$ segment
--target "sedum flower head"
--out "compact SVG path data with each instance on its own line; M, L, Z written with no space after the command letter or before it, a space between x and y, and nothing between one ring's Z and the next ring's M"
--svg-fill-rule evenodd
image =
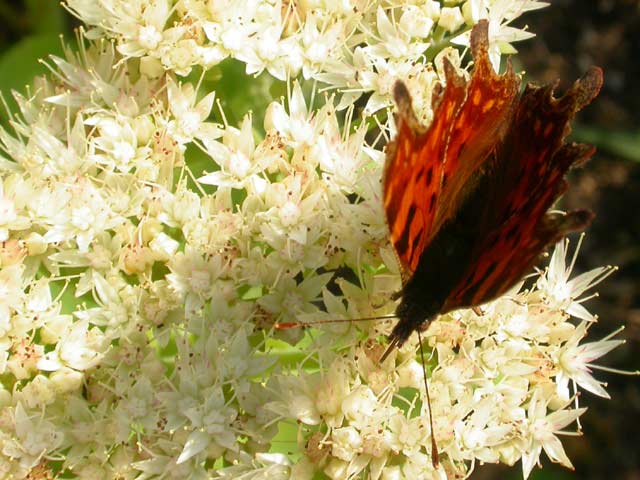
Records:
M481 462L521 463L526 478L544 451L552 461L571 466L559 439L585 410L576 404L581 389L606 397L605 385L592 374L598 359L621 342L617 339L585 340L589 325L598 320L584 307L585 293L613 270L609 266L575 276L565 262L566 244L558 244L548 266L529 289L518 288L476 312L461 310L438 318L427 332L428 365L418 363L414 337L381 366L378 362L391 322L334 323L311 329L274 330L275 323L360 318L391 314L400 279L383 220L380 185L385 145L396 129L389 114L391 86L398 77L410 85L421 120L431 121L431 90L442 77L444 56L464 74L466 59L451 45L468 43L468 30L481 18L489 19L493 63L530 33L510 27L511 20L544 4L531 0L390 2L354 1L167 1L68 0L65 6L87 26L77 50L50 59L50 75L36 80L32 89L15 97L20 111L11 114L10 128L0 128L0 375L0 470L2 478L185 478L370 479L459 478ZM422 368L428 368L434 425L429 424ZM437 438L442 465L436 470L431 460L431 436Z

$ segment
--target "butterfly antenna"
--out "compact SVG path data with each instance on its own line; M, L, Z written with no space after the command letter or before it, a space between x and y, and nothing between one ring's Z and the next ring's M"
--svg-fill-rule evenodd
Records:
M359 321L368 321L388 319L397 318L396 315L384 315L382 316L377 316L354 319L327 319L304 322L279 322L274 324L274 328L277 330L283 330L295 328L303 328L309 326L324 324L345 323L351 323Z
M420 354L423 366L423 376L429 413L429 418L431 433L431 450L432 464L435 470L439 468L439 457L437 444L435 436L433 417L429 391L427 377L426 373L425 360L423 351L422 340L420 330L417 330L419 343Z

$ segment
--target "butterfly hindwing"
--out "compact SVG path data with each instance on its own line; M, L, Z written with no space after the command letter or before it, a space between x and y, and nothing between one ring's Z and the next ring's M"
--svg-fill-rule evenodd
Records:
M570 130L569 125L576 112L596 97L602 83L602 72L594 67L560 99L553 99L553 87L527 87L519 102L508 131L493 156L481 190L475 197L481 197L485 204L476 242L471 250L474 261L469 264L459 283L449 296L445 305L446 310L484 303L504 293L532 267L546 246L557 241L570 232L583 229L591 220L592 213L582 210L565 213L547 212L567 187L564 175L571 166L582 163L593 154L594 148L586 145L562 143Z

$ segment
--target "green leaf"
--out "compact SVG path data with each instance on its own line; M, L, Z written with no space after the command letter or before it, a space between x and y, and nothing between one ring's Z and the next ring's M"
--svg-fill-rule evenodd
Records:
M14 110L16 106L9 92L13 89L24 93L27 85L31 85L35 77L47 73L47 68L38 60L52 54L62 56L63 51L59 35L50 33L27 36L0 55L0 90L9 104L10 108ZM2 117L6 118L6 112L2 111Z
M270 452L288 455L291 460L297 460L302 455L299 453L291 454L291 452L296 452L300 449L297 446L298 431L299 427L290 422L278 422L278 432L271 442Z
M65 11L61 6L59 2L48 0L26 0L25 3L28 13L28 18L31 28L35 32L43 33L58 34L66 29L65 23L66 15Z
M244 300L253 300L261 298L263 295L263 285L255 285L251 286L247 285L241 288L240 298Z
M583 126L575 126L572 136L575 140L592 144L600 149L625 159L640 162L640 131L611 131L598 128Z
M227 59L209 71L206 75L203 83L204 91L216 90L216 96L220 101L229 125L235 126L239 125L244 115L251 111L255 112L261 118L268 105L274 100L286 94L286 83L273 78L266 70L256 77L245 73L245 63L232 59ZM253 125L261 132L262 125ZM223 120L216 116L217 121Z

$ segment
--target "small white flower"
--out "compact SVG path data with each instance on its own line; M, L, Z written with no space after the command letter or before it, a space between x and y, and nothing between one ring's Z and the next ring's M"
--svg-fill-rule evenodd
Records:
M580 298L584 292L599 283L615 271L612 267L601 267L581 274L570 280L569 278L572 272L580 246L579 242L569 266L566 265L567 248L569 244L567 239L556 244L547 269L537 281L537 286L545 295L551 304L563 309L571 315L584 320L591 321L596 319L581 304L585 299Z
M569 381L573 382L575 392L575 384L603 398L611 398L603 387L606 383L598 381L591 375L592 369L598 369L592 362L625 342L621 340L604 340L580 344L587 332L588 326L586 322L581 322L575 330L571 338L554 353L560 371L557 376L558 393L562 399L569 400L570 396L568 387Z
M196 102L196 92L192 84L188 83L181 85L176 84L171 78L167 80L167 92L170 111L174 118L167 125L168 131L179 143L185 143L194 139L213 140L221 136L222 132L218 125L206 121L211 111L215 97L215 92L209 93L200 100Z
M82 384L84 377L81 372L65 367L63 367L51 373L49 377L53 386L58 393L70 393L75 392L82 387Z
M427 418L417 417L410 419L401 414L395 414L389 421L387 429L385 433L385 438L389 447L396 452L404 455L410 457L419 451L423 444L425 444L424 438L430 434Z
M210 139L203 139L206 153L220 166L220 170L209 173L199 178L198 181L204 184L213 185L220 187L245 188L251 186L251 181L256 179L274 161L276 157L260 155L260 151L256 149L253 133L251 116L247 115L244 119L240 130L230 127L225 130L222 142L214 141Z
M37 371L45 355L43 346L35 343L25 337L20 340L15 341L12 347L12 351L6 363L8 369L14 377L18 380L28 379L31 375Z
M293 279L285 278L275 287L273 292L259 299L259 304L268 311L277 315L283 319L295 319L301 314L305 313L307 314L316 312L318 309L313 302L317 300L322 290L331 277L331 274L324 274L304 279L299 285Z
M551 460L559 463L568 468L574 468L564 450L560 441L556 435L562 433L563 428L573 422L586 411L586 408L561 410L547 413L547 402L543 398L541 389L535 389L529 404L525 426L528 442L524 447L522 454L522 463L523 477L527 479L534 466L538 462L542 448Z
M162 39L162 35L155 26L152 25L140 26L137 40L142 48L147 51L156 49Z
M443 7L441 10L438 25L443 28L450 32L454 32L460 28L464 23L464 19L459 7Z
M486 18L489 22L489 57L495 70L499 71L501 55L505 53L511 54L516 52L511 43L531 38L535 35L523 29L519 29L509 26L510 22L527 11L538 9L548 5L543 2L529 0L514 2L510 0L498 0L489 4L476 0L470 0L463 5L465 20L472 22L477 18ZM469 46L469 31L452 39L452 43Z
M332 454L338 458L345 461L349 461L361 451L362 447L362 439L356 429L351 427L333 429L331 437L332 441Z
M331 369L332 374L323 378L321 383L316 390L315 402L318 412L323 416L323 420L330 426L337 426L341 425L344 418L343 403L348 396L351 390L350 379L351 376L349 366L342 361L337 360L331 365Z
M55 401L56 397L56 393L55 388L51 380L43 375L39 374L29 381L16 396L16 399L24 404L26 408L31 409L43 408Z
M61 445L63 441L63 435L56 428L54 424L43 418L41 414L28 412L21 403L17 403L11 413L13 426L15 429L15 438L5 443L2 453L11 457L18 462L24 467L29 468L34 467L47 452L53 451Z
M405 5L398 27L408 34L415 37L422 37L427 38L431 32L434 25L434 20L428 13L424 7L422 8L412 5Z
M267 131L276 130L280 136L287 140L291 147L302 147L308 145L312 145L315 138L314 126L311 120L312 116L309 112L306 103L300 84L296 81L293 85L288 101L288 114L281 102L274 102L270 104L265 115L264 127Z
M360 420L373 416L375 408L376 410L377 399L371 389L366 386L362 385L353 389L342 401L341 409L347 419L353 422L356 426ZM359 428L364 428L366 425L359 425Z
M15 196L21 192L12 191L14 182L19 182L18 177L9 177L6 179L0 179L0 243L9 239L9 232L12 230L23 230L29 228L30 224L28 217L19 214L20 204L24 204L24 199L19 199L19 203L17 206Z
M96 366L102 358L107 348L107 340L101 331L97 328L89 328L88 322L81 321L75 323L57 345L55 350L46 354L37 363L38 368L45 371L55 371L67 366L73 369L82 371Z

